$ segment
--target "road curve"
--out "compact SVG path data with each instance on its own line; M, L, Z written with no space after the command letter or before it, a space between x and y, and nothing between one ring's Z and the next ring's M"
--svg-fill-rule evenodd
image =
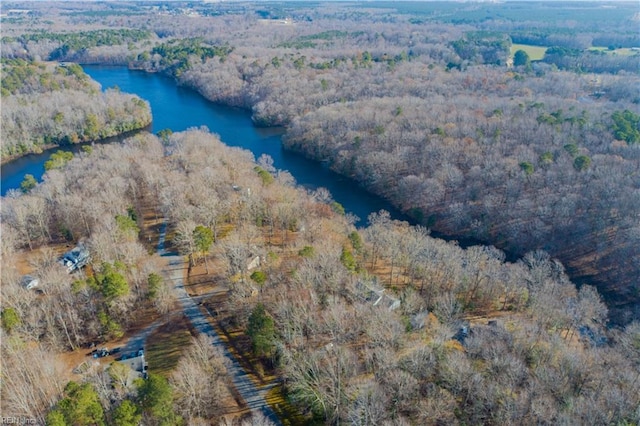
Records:
M189 295L184 287L184 281L183 277L185 266L184 257L166 252L164 246L166 231L166 222L161 229L157 252L167 260L167 268L163 271L166 278L173 282L175 294L181 305L185 315L199 333L203 333L210 337L214 346L218 347L228 360L227 370L237 391L245 401L252 413L261 413L276 425L281 425L279 418L266 401L265 396L268 389L258 389L219 335L209 322L206 316L195 302Z

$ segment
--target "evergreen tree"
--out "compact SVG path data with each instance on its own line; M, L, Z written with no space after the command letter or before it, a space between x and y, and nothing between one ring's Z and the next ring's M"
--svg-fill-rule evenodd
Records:
M107 301L112 301L117 298L129 294L129 286L124 276L120 273L111 265L105 263L103 266L103 272L97 275L97 279L99 283L100 290Z
M247 333L251 340L254 353L258 356L267 356L271 354L274 348L275 334L274 318L270 317L262 304L258 304L251 313L248 324Z
M4 309L0 315L1 323L3 328L9 333L17 326L20 325L21 321L18 312L14 308L8 307Z
M211 246L214 241L214 237L213 232L210 228L200 225L195 227L193 234L193 238L196 249L203 255L205 261L205 265L207 274L209 273L207 259L207 255Z
M142 416L139 412L138 408L132 401L128 400L124 400L119 406L114 409L112 418L114 426L135 426L139 425L141 420Z
M21 190L23 193L27 193L31 191L37 184L37 182L33 175L29 174L26 174L20 186Z
M79 384L73 381L68 383L64 390L65 396L58 404L56 408L47 416L47 424L64 425L105 425L104 412L99 400L99 396L93 387L89 383Z
M173 408L173 392L166 378L155 374L150 374L147 380L138 379L138 395L139 403L144 413L152 418L157 420L159 425L168 426L175 426L183 423L182 418L178 417Z
M531 65L531 63L529 55L523 50L517 50L514 55L513 64L514 66L518 67L522 67L529 68Z

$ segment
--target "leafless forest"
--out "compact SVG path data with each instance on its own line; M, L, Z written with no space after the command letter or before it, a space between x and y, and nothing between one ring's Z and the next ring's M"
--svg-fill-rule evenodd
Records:
M263 362L280 373L292 400L315 417L329 422L458 423L604 423L635 422L638 418L638 327L636 322L619 331L606 330L607 309L594 288L583 285L579 291L569 282L561 265L542 252L532 252L516 263L505 263L504 254L495 248L478 246L467 249L430 237L425 229L391 221L385 213L372 214L370 227L356 231L347 219L333 212L324 193L307 194L295 188L287 172L261 172L246 152L228 148L206 132L194 131L172 135L164 145L154 135L139 136L120 146L101 146L70 161L64 170L49 171L46 181L25 195L3 199L3 312L10 310L19 319L14 322L3 313L3 411L42 419L60 397L66 375L56 369L54 353L66 351L122 333L136 318L141 306L149 304L162 313L172 310L171 289L161 287L151 296L148 276L161 271L123 217L155 202L174 229L176 243L185 255L202 255L191 238L198 224L216 230L218 236L206 255L217 261L228 288L227 306L233 322L244 328L258 305L263 306L276 328L264 347ZM225 392L224 367L215 357L203 364L195 354L181 363L169 378L173 391L175 412L191 424L199 418L215 418L222 413L205 401ZM96 278L116 271L128 285L115 294L104 279L99 286L84 277L62 272L46 244L61 238L60 229L90 247ZM136 389L124 385L108 386L111 375L97 371L84 377L95 389L108 422L125 399L138 402ZM18 285L19 275L10 262L27 246L40 247L31 263L45 294L25 290ZM268 260L260 267L266 279L259 284L246 273L243 261L258 252ZM375 307L366 290L387 286L387 294L401 306L393 311L385 303ZM498 315L492 325L473 323L467 336L459 335L464 319L488 313ZM183 381L182 375L216 378L217 382ZM145 420L154 425L160 414L143 408Z
M614 113L637 112L638 93L640 54L613 54L583 50L591 46L637 46L639 42L626 12L630 4L620 3L618 15L587 8L582 22L576 22L572 38L548 23L535 34L522 22L482 21L453 25L434 13L405 13L382 8L360 10L348 5L300 8L283 6L262 9L233 4L211 11L176 7L172 10L114 7L105 15L88 9L102 7L68 4L44 28L56 35L67 22L84 31L80 41L23 35L26 25L43 26L43 18L27 20L6 31L3 54L7 57L52 58L89 63L115 63L173 75L180 84L194 87L211 101L252 109L256 124L289 126L285 145L318 160L328 160L334 170L357 179L364 187L388 199L424 225L446 234L474 238L520 256L530 250L543 249L566 264L575 280L596 285L607 297L617 322L629 321L638 305L640 266L638 170L640 166L637 120L630 124L636 134L627 141L617 130ZM516 41L555 46L541 61L508 68L510 37ZM131 29L112 43L108 37L90 32L98 28Z
M152 121L149 106L139 98L112 90L102 93L95 83L91 81L78 64L66 64L58 65L14 59L2 61L3 78L2 85L2 160L42 150L53 145L65 145L102 139L147 126Z
M614 3L607 9L584 3L568 15L561 6L506 7L471 4L326 4L207 4L66 3L12 3L17 12L2 18L3 77L11 66L28 67L34 76L25 89L2 88L3 157L49 142L40 135L101 137L110 119L135 115L138 125L148 119L144 101L113 91L102 94L72 66L54 66L52 62L117 64L173 76L178 84L193 87L211 101L251 109L256 125L286 125L285 146L328 164L411 215L422 227L394 221L384 212L371 214L367 228L356 229L348 216L342 216L326 191L305 192L286 171L274 170L268 158L253 159L248 152L227 147L203 129L156 136L143 133L123 143L86 150L45 175L43 183L2 199L2 412L52 424L206 424L230 421L225 407L215 403L234 393L222 358L205 340L194 338L173 371L132 386L114 370L85 372L78 383L67 384L70 374L57 355L124 336L141 320L141 306L165 317L177 309L172 289L162 278L162 263L146 239L147 221L167 221L170 241L192 268L202 264L226 290L221 325L244 331L261 368L279 379L287 401L307 423L396 424L634 424L640 422L640 136L637 20L632 3ZM93 255L90 268L71 276L57 266L56 247L83 242ZM486 243L464 249L429 235L429 229ZM509 52L513 43L547 47L547 54L538 60ZM27 291L19 285L25 258L42 291ZM258 271L248 273L245 262L255 256L263 259ZM74 123L74 107L88 113Z

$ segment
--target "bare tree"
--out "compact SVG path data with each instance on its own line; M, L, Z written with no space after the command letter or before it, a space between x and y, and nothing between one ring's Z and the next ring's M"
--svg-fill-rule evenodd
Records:
M223 407L222 401L230 395L226 387L227 376L226 372L225 359L219 349L213 346L210 337L201 334L197 339L192 339L192 344L187 353L183 356L171 378L171 382L174 389L178 411L186 419L208 419L219 416Z

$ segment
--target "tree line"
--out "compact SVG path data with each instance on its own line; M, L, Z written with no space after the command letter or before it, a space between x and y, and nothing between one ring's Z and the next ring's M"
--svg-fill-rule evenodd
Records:
M22 34L16 37L10 36L2 37L1 41L3 45L11 45L13 49L28 49L30 44L35 44L46 43L51 50L46 57L38 58L42 60L63 60L72 61L76 56L82 52L95 47L105 46L126 45L130 43L136 43L151 38L151 32L147 30L129 29L100 29L99 30L72 32L55 32L45 31Z

